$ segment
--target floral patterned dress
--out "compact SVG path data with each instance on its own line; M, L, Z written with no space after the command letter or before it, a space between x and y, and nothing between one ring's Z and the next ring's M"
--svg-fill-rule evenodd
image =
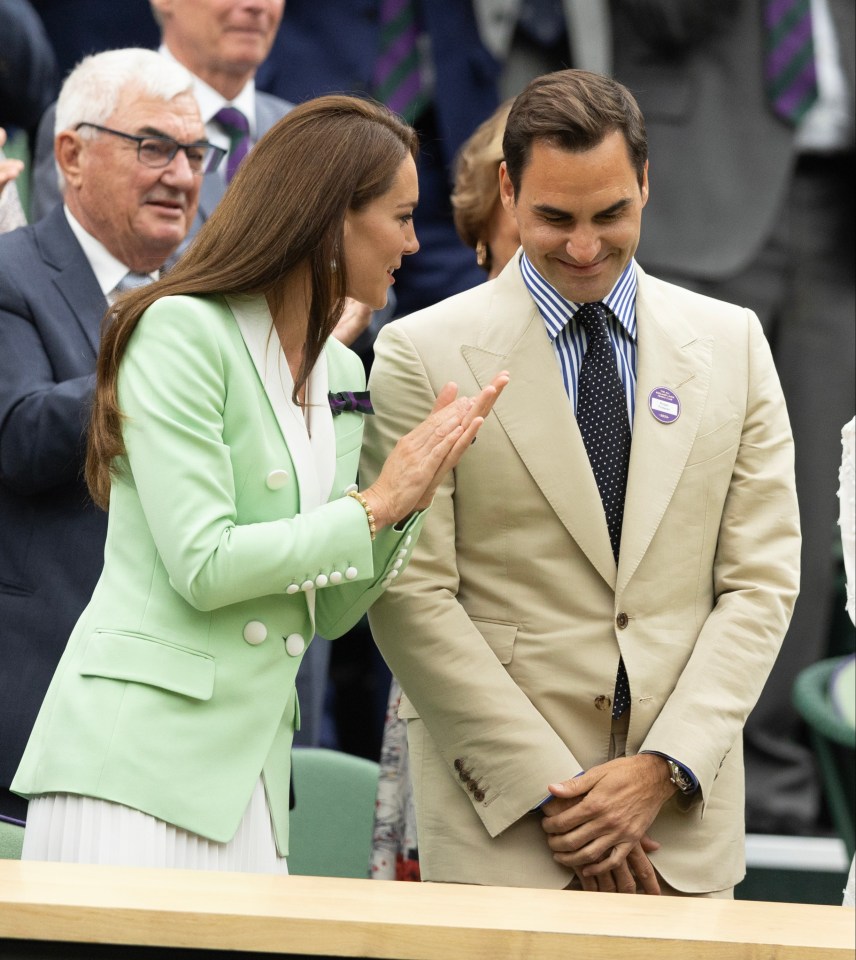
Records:
M379 781L376 802L372 850L369 875L374 879L420 880L414 800L410 776L407 740L407 721L397 717L402 690L394 677L391 683L381 749Z

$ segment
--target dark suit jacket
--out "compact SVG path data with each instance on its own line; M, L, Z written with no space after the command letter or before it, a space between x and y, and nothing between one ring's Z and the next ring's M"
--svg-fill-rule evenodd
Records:
M17 125L34 134L43 111L56 95L58 88L58 69L56 56L40 19L29 0L0 0L0 35L3 39L0 45L0 126Z
M763 86L763 36L761 0L722 0L714 5L707 0L614 0L613 9L615 76L633 92L645 117L650 157L650 198L643 215L642 239L636 256L647 271L710 280L725 279L751 264L775 225L796 160L794 129L771 112ZM830 9L846 48L842 60L853 88L853 0L831 0Z
M497 107L500 65L482 44L471 3L454 0L424 0L420 5L423 29L430 35L435 79L433 106L417 123L422 147L418 163L420 198L415 224L421 247L419 255L407 259L396 277L397 314L414 311L485 280L484 272L476 266L474 254L461 243L454 229L449 198L452 187L452 167L457 150L476 128ZM372 93L372 71L377 58L380 38L378 0L288 0L280 29L268 59L259 69L256 81L261 88L297 103L329 92Z
M39 126L33 168L32 203L32 220L39 220L61 200L54 157L55 103L46 110ZM186 239L192 237L210 214L225 191L225 182L219 172L203 177L197 216ZM261 136L292 108L292 104L269 94L257 91L256 102L257 136Z
M101 319L107 304L86 258L69 227L61 207L56 207L42 222L0 236L0 558L0 789L9 787L46 690L75 621L89 599L101 571L107 516L92 504L81 475L84 461L84 435L92 393ZM0 812L19 816L24 810L0 790L0 804L15 806Z

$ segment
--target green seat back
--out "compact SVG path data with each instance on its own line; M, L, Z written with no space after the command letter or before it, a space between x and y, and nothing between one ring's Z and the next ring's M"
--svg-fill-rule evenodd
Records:
M318 748L295 747L292 756L293 783L295 803L290 816L288 865L290 874L368 878L379 767L377 763L337 751Z
M798 675L793 692L793 703L808 725L811 740L818 764L834 827L844 841L848 857L853 857L856 841L856 728L844 718L831 698L830 680L849 658L835 657L819 661L804 670Z
M1 820L0 821L0 859L20 859L23 842L24 827Z

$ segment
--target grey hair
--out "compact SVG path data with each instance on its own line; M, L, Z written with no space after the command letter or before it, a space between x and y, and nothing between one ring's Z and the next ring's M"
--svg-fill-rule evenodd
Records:
M126 48L107 51L88 56L81 60L64 81L57 102L55 120L55 135L85 122L103 125L115 110L121 94L126 87L132 87L143 96L168 101L183 93L193 93L194 77L184 67L152 50L141 48ZM94 136L95 132L84 128L80 136ZM59 170L60 189L64 189L64 178Z

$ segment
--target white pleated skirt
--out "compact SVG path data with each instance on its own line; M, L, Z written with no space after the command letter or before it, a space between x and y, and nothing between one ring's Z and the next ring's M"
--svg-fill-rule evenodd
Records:
M272 823L263 783L260 777L235 835L228 843L217 843L172 825L142 812L117 803L71 794L51 794L35 797L29 802L22 854L24 860L84 863L139 867L174 868L276 874L288 874L286 859L277 855Z

